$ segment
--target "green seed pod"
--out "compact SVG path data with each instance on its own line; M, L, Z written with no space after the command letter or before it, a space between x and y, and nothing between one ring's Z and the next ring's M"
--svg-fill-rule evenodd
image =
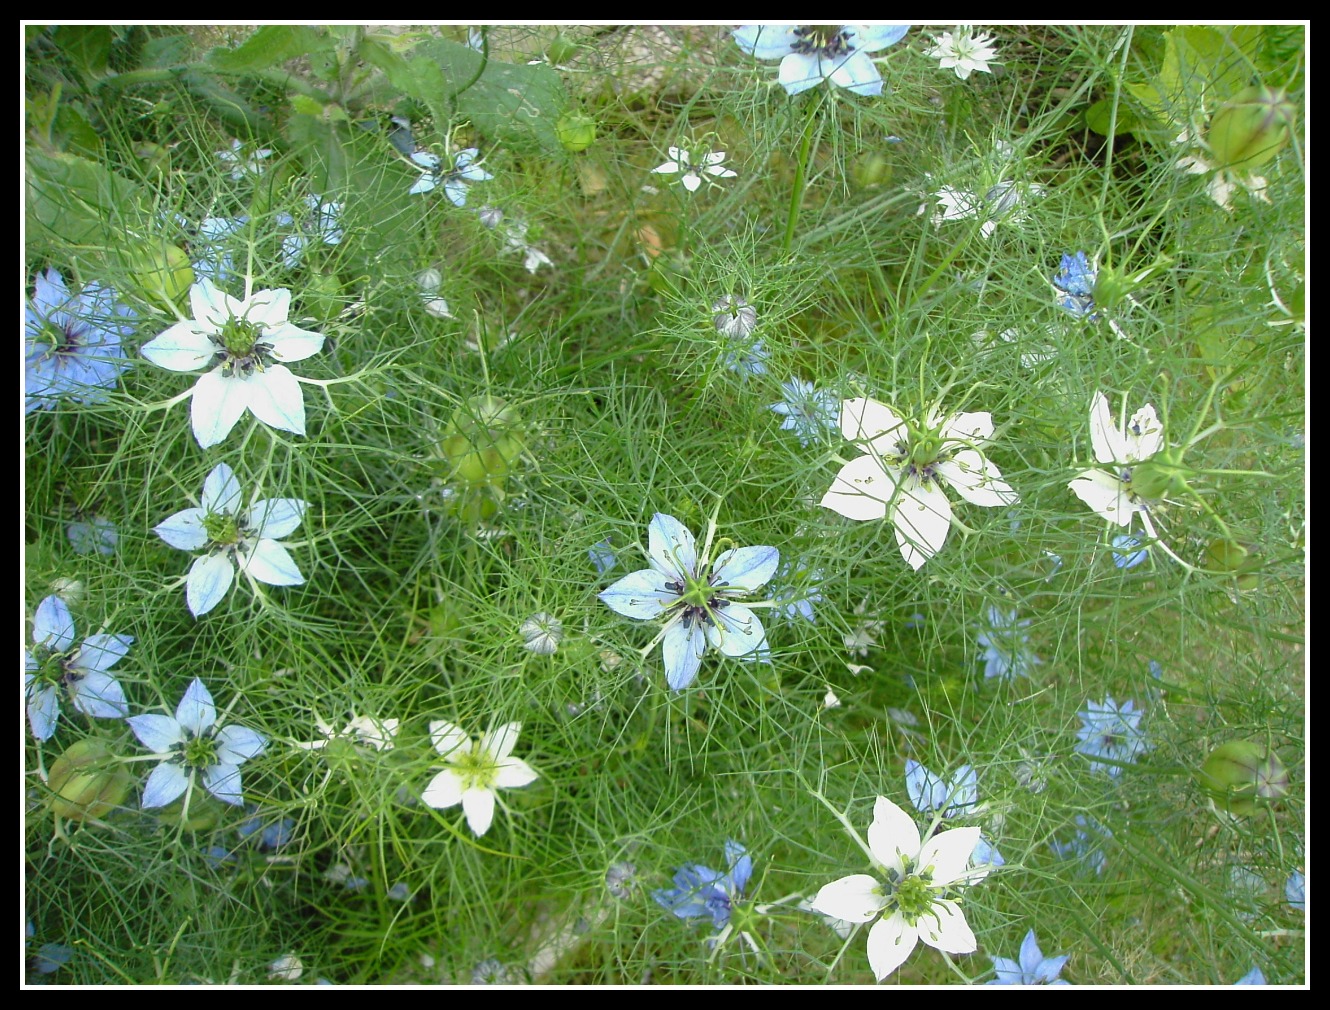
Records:
M1212 542L1206 551L1211 564L1214 568L1232 572L1240 571L1248 561L1249 551L1243 546L1232 540L1219 539Z
M1289 143L1291 124L1297 108L1281 89L1273 90L1263 85L1246 89L1224 104L1213 116L1205 139L1219 168L1255 169L1269 162Z
M1214 749L1195 774L1199 784L1215 801L1217 805L1235 815L1248 816L1255 812L1259 803L1274 801L1286 795L1289 788L1289 774L1281 759L1262 745L1247 741L1230 741Z
M340 311L343 305L341 284L334 273L319 271L313 273L307 280L300 302L306 313L320 320L330 319Z
M1185 477L1186 469L1172 464L1161 456L1140 464L1133 468L1131 480L1131 488L1134 493L1147 499L1159 499L1171 495L1180 495L1188 493L1190 489Z
M194 274L187 254L180 247L162 242L131 242L126 252L128 267L137 286L145 298L172 309L177 306L194 281Z
M858 156L853 163L851 176L857 187L867 189L880 186L889 182L893 174L892 165L883 153L875 151L868 151Z
M582 113L570 112L561 116L556 123L556 134L562 146L571 153L583 152L590 147L596 139L597 125L594 119Z
M545 54L550 63L556 65L564 64L574 57L579 47L575 41L563 33L558 33L547 49Z
M131 774L105 743L95 738L87 738L71 745L53 762L49 773L48 784L52 792L49 802L50 808L57 816L75 820L100 817L123 802L131 785Z

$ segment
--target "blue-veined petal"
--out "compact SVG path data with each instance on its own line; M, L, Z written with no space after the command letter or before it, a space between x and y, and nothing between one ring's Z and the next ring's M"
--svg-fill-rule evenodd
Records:
M710 584L717 589L727 588L747 592L759 589L772 578L779 564L779 553L776 548L767 546L754 546L728 550L719 556L710 577Z
M726 606L713 610L714 622L707 627L707 636L712 646L728 656L735 657L743 656L759 648L764 642L765 634L762 624L756 615L746 607L737 603L730 603Z
M150 774L145 784L141 807L149 809L165 806L181 796L189 785L189 779L182 767L172 762L164 762L157 765Z
M671 581L684 581L695 574L697 567L696 545L692 532L673 516L657 513L650 522L648 550L651 565L656 570L672 577Z
M54 652L65 653L73 646L75 638L75 627L67 603L57 595L45 597L39 604L33 618L33 642Z
M624 616L639 619L650 619L658 616L670 605L679 601L679 593L665 586L672 578L654 569L646 569L630 573L602 591L597 597L615 612Z
M662 653L668 685L675 690L683 690L696 678L705 649L707 638L698 621L677 619L668 626L662 638Z
M219 604L229 590L234 578L234 566L228 554L202 555L195 559L186 578L187 602L188 609L196 618L209 612Z

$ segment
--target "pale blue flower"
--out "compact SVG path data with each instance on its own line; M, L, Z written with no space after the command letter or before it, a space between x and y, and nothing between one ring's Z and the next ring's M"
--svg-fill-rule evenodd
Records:
M601 592L598 598L616 613L642 621L664 616L667 620L656 640L661 642L667 682L673 690L683 690L696 678L707 644L728 656L743 656L758 649L765 641L765 632L759 618L738 600L761 588L773 577L779 564L779 552L771 546L731 548L713 560L710 556L714 524L700 556L692 533L673 516L657 513L649 525L649 568L631 573Z
M825 80L862 96L879 96L883 89L882 77L869 54L891 46L904 37L910 25L850 25L804 26L768 24L742 26L733 32L734 40L742 50L758 59L781 59L778 80L791 96L816 86Z
M1005 865L1005 860L1000 851L981 834L971 856L971 867L988 866L996 868Z
M781 430L794 431L803 446L826 440L827 435L837 429L839 418L840 398L830 391L817 389L814 383L798 378L792 378L781 385L786 398L782 401L771 405L769 409L782 416Z
M1051 841L1050 848L1058 858L1077 861L1097 875L1102 875L1107 865L1107 858L1103 850L1105 841L1113 837L1111 830L1091 818L1079 814L1075 816L1076 831L1067 842Z
M1093 759L1090 764L1091 770L1105 772L1114 778L1120 775L1124 765L1134 763L1136 758L1153 747L1139 726L1143 712L1134 708L1134 701L1128 700L1120 706L1109 696L1102 702L1088 701L1086 709L1077 714L1083 723L1077 734L1080 741L1074 750Z
M386 895L390 899L401 902L405 902L409 900L411 896L409 885L404 882L399 881L393 885L387 890Z
M508 965L494 958L487 958L476 965L472 971L471 985L509 985L520 984L525 981L524 972L519 965Z
M1062 294L1060 303L1063 308L1075 315L1091 320L1097 318L1095 314L1094 291L1098 273L1091 268L1084 251L1077 251L1074 256L1063 254L1061 258L1060 273L1053 278L1052 283Z
M988 981L985 985L1055 985L1066 986L1071 984L1058 977L1070 955L1044 957L1037 943L1035 932L1031 928L1024 939L1020 950L1019 961L1000 957L992 957L996 978Z
M985 649L981 655L985 665L985 679L994 678L1008 680L1030 675L1033 667L1041 662L1029 645L1029 636L1022 631L1031 624L1031 619L1017 620L1017 610L1005 611L991 604L986 610L986 623L975 640Z
M77 520L68 524L66 531L68 538L75 553L85 555L96 553L108 556L114 555L118 542L118 530L113 522L99 515L93 515L87 521Z
M1284 889L1285 898L1291 908L1298 911L1306 912L1306 893L1305 876L1302 870L1295 870L1286 881Z
M611 545L610 539L608 537L588 549L588 556L600 576L604 575L618 565L618 558Z
M626 862L616 862L610 866L606 872L605 879L606 889L615 900L625 901L629 900L636 885L635 878L638 870L634 864Z
M215 608L230 590L237 566L246 577L275 586L300 585L305 578L280 540L298 529L310 503L295 499L267 499L253 502L248 509L242 509L242 495L238 479L228 464L220 463L205 478L200 507L180 510L154 528L154 532L171 547L187 551L208 550L195 558L186 578L186 606L196 618Z
M907 793L911 802L920 813L927 813L936 811L947 817L965 814L973 808L978 801L977 774L969 764L961 765L949 780L945 780L915 760L908 759L905 768L905 778Z
M762 342L758 340L741 347L727 351L722 362L728 369L741 375L747 374L757 376L766 374L768 369L766 364L770 357Z
M40 946L35 954L30 955L32 970L39 974L51 974L70 961L74 953L73 948L63 944L45 943ZM29 919L26 924L25 949L30 947L35 933L35 927Z
M1140 538L1124 534L1119 534L1112 539L1112 559L1115 566L1120 569L1129 569L1135 567L1145 561L1148 556L1148 548L1143 547Z
M265 752L268 739L252 729L236 725L219 726L213 698L201 681L196 677L186 689L174 717L152 714L129 717L127 721L138 740L161 760L146 781L142 801L142 808L149 809L165 806L185 794L200 776L204 787L219 800L237 807L243 803L240 764Z
M285 237L282 242L281 251L283 264L290 269L298 267L302 261L306 249L310 243L321 243L329 246L340 244L344 234L341 222L342 202L324 202L319 196L307 195L304 200L308 213L300 224L300 231ZM279 216L279 222L289 226L295 222L289 214Z
M654 892L653 897L655 901L681 919L709 917L718 930L729 924L733 903L741 897L752 875L753 867L751 858L742 844L728 839L724 846L727 869L722 873L700 864L688 864L678 869L673 878L675 887Z
M1264 986L1268 984L1264 975L1259 967L1253 967L1247 974L1234 983L1234 986Z
M75 650L75 626L67 604L60 597L52 595L40 601L33 618L33 647L25 652L24 678L27 714L35 738L44 742L54 734L59 716L61 688L65 690L74 707L87 716L101 718L124 718L128 713L126 696L118 680L107 671L125 656L134 639L123 635L93 634Z
M259 810L237 827L237 832L242 839L249 839L254 836L258 836L257 844L260 849L277 850L289 844L293 837L295 822L292 818L284 817L270 820L271 816Z
M491 180L493 174L481 168L477 160L479 153L478 148L467 148L456 154L448 171L444 171L442 159L437 155L426 152L418 152L411 155L411 159L422 173L420 178L410 188L409 193L414 195L428 192L442 185L448 198L455 206L464 207L467 201L467 183Z
M776 580L779 587L773 594L773 600L781 605L775 609L780 616L791 621L800 618L811 623L817 623L813 605L826 601L820 589L825 574L819 569L811 569L801 564L785 562L776 574Z
M196 281L207 279L220 287L228 287L235 278L235 249L231 240L245 228L249 220L247 214L234 218L208 217L201 222L196 236L190 243L191 263Z
M119 374L130 366L120 342L134 333L135 311L117 302L114 290L97 282L88 283L77 296L70 293L62 276L53 267L35 277L33 298L25 306L25 414L40 409L52 409L66 399L76 403L96 403L106 399L105 389L114 388Z
M233 139L230 148L215 153L225 169L229 167L229 176L234 181L241 181L246 175L261 176L266 168L264 161L272 155L272 149L265 148L257 149L247 153L240 139Z

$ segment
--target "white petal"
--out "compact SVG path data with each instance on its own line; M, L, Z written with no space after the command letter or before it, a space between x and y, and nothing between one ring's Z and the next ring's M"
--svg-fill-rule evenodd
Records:
M944 545L951 524L952 510L947 497L932 481L912 487L903 483L891 517L895 527L896 538L904 558L916 571Z
M823 76L818 58L814 56L795 53L790 53L783 57L778 73L778 81L790 95L799 94L821 83Z
M1136 462L1147 460L1153 456L1162 448L1163 442L1162 428L1152 404L1147 404L1130 417L1125 437L1130 446L1128 462Z
M461 802L462 796L461 778L451 770L446 769L436 775L427 786L422 795L422 801L427 805L436 809L446 809L456 805Z
M189 779L183 769L175 763L163 762L155 767L146 781L141 804L144 809L162 807L172 802L184 793L188 785Z
M140 348L140 353L151 362L166 369L179 372L195 371L206 366L214 359L218 347L208 335L200 330L194 321L183 321L173 325Z
M854 398L841 402L840 426L845 439L854 442L869 442L885 434L891 434L893 442L904 440L907 434L904 422L892 409L877 401L867 398Z
M230 589L234 576L234 567L228 555L220 554L199 556L192 565L186 579L187 605L191 613L197 618L214 609Z
M295 531L300 525L307 510L310 506L308 502L296 499L267 499L255 503L248 512L246 526L255 535L270 539L280 539Z
M263 335L263 341L271 347L271 357L278 362L292 362L306 359L321 350L325 342L325 336L321 333L305 330L288 323L273 329L266 330Z
M492 823L495 809L495 794L492 790L471 788L461 794L461 801L467 822L474 834L478 837L484 835L489 829Z
M726 159L726 152L710 151L703 156L703 162L708 166L714 166L718 165ZM712 171L709 167L706 171Z
M760 24L742 26L732 32L732 36L737 44L742 50L758 59L768 60L781 58L790 53L797 38L794 33L795 25Z
M871 921L888 902L881 892L882 884L874 877L867 874L854 874L839 879L823 886L812 901L812 907L819 913L849 922L859 923Z
M460 756L464 753L469 753L470 738L466 732L459 727L444 720L434 720L429 723L429 730L432 745L441 756L447 757L451 755Z
M1128 462L1129 447L1115 423L1108 400L1102 392L1097 391L1093 402L1090 416L1091 438L1095 457L1100 463Z
M235 515L240 509L242 497L240 485L231 467L225 463L219 463L205 478L201 500L203 515L220 514Z
M102 671L88 671L77 684L72 693L72 702L75 708L89 716L99 718L125 718L128 714L128 704L123 688L115 677Z
M851 519L862 521L883 519L887 512L887 506L895 490L895 482L877 457L866 454L846 464L837 475L831 487L821 499L820 505Z
M879 796L875 801L874 818L868 830L868 843L875 859L887 869L899 874L904 874L906 860L914 860L920 849L920 838L917 827L908 813L887 798Z
M940 887L951 883L964 875L972 853L979 840L981 829L977 827L966 827L939 832L924 843L918 853L917 866L918 872L930 871L930 876L934 885Z
M509 757L515 747L521 728L521 722L510 722L487 731L481 738L480 749L489 754L494 762L498 763Z
M417 152L410 155L411 160L422 169L428 172L435 173L441 168L441 161L438 156L430 153L422 152Z
M1068 487L1088 506L1106 520L1124 527L1130 525L1132 518L1139 508L1131 502L1126 494L1123 482L1117 476L1097 470L1088 470L1068 483Z
M673 581L674 577L653 569L646 569L631 573L614 583L599 594L598 598L617 614L637 619L649 619L660 615L667 606L679 600L679 594L672 589L665 588L667 582Z
M732 178L737 176L736 172L721 166L712 166L704 169L704 173L721 178Z
M908 959L918 942L918 933L915 927L907 923L899 911L875 923L868 935L867 950L871 967L877 980L882 981Z
M245 304L226 293L216 286L212 280L206 278L191 287L190 294L191 308L194 314L197 328L217 335L231 319L243 316Z
M254 578L269 585L282 586L299 585L305 583L303 576L284 545L269 539L260 539L248 553L243 551L239 552L239 562L243 571Z
M991 439L994 429L991 412L962 412L947 419L941 433L944 439L972 443L978 443Z
M540 776L522 760L514 758L509 758L499 766L494 781L496 786L500 788L518 788L523 787L535 781Z
M710 576L711 585L716 588L728 587L735 590L754 591L766 584L774 575L779 564L779 553L776 548L767 546L756 546L729 550L720 555Z
M701 177L691 172L682 176L682 185L690 192L695 192L701 185Z
M668 161L658 166L650 171L654 174L675 174L681 171L681 167L677 161Z
M410 195L416 195L428 192L434 189L438 184L438 179L435 175L425 174L410 187L409 192Z
M872 25L857 24L845 26L851 31L850 39L855 48L868 52L874 52L892 45L901 40L912 25L906 24L890 25L892 24Z
M844 58L839 58L833 67L828 68L830 61L822 60L821 65L823 72L833 83L859 95L866 96L876 96L882 94L883 84L881 76L876 66L866 52L856 51Z
M675 619L665 630L662 640L662 654L668 685L674 690L684 690L696 677L706 645L706 635L698 622L691 620L686 623L681 619Z
M708 626L707 635L710 644L727 656L736 657L747 655L763 645L765 638L765 632L758 617L746 607L737 603L732 603L714 611L717 622Z
M230 765L238 765L263 753L267 745L267 739L263 734L243 726L235 725L228 725L216 732L217 755L219 762Z
M260 420L272 427L305 435L305 410L302 391L297 380L284 365L270 365L262 373L254 372L246 381L250 387L248 406Z
M245 379L224 376L220 367L200 377L194 387L191 408L191 422L196 439L202 448L208 448L224 440L249 405L249 387Z
M954 453L952 459L939 462L935 468L937 475L951 485L966 501L979 506L994 507L1015 504L1020 498L1009 485L1001 479L1001 474L997 467L978 451L971 449L964 449Z
M648 554L652 567L680 582L693 575L697 567L696 543L692 534L681 522L672 516L656 513L649 525Z
M183 740L182 728L175 719L165 715L150 714L130 717L126 720L134 734L142 744L154 753L165 753Z
M248 301L244 303L244 317L250 323L258 327L266 336L270 330L281 328L286 324L289 316L291 295L289 289L267 289L254 292Z
M919 937L923 942L937 949L954 954L973 953L977 948L977 940L956 903L950 900L936 899L933 904L933 915L921 916L916 923Z

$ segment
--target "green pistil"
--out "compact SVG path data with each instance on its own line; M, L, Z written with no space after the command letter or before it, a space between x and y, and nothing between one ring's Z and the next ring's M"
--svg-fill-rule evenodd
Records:
M212 767L218 764L217 749L212 736L203 736L190 739L183 746L183 764L190 768L201 769Z
M66 664L70 654L64 653L48 652L39 659L39 668L36 674L36 679L42 683L53 684L58 684L64 679L66 672Z
M708 579L697 579L688 574L685 578L684 588L680 595L680 599L684 605L691 607L706 608L716 594Z
M927 468L936 464L941 457L943 441L938 430L921 432L912 429L910 433L908 462L919 472L923 472Z
M917 874L911 874L903 879L897 886L892 897L906 922L913 923L931 912L934 902L935 891L926 878Z
M453 770L463 781L465 789L476 788L487 789L491 788L497 776L497 768L489 752L478 752L473 750L451 759Z
M245 358L252 354L261 334L260 327L243 319L232 317L223 327L220 337L228 352L236 358Z
M225 513L209 513L202 518L204 529L212 543L220 545L233 545L239 542L239 533L235 517Z

